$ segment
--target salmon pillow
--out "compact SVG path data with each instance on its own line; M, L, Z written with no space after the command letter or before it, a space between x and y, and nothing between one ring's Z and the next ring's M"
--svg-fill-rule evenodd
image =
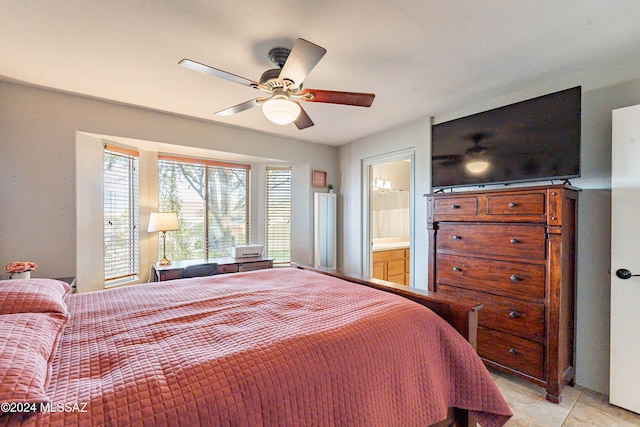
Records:
M68 316L56 313L21 313L0 315L0 404L9 403L38 403L51 401L45 393L51 376L51 365L61 333L68 320ZM0 405L4 408L8 405Z
M67 283L52 279L15 279L0 281L0 314L29 313L54 313L67 314L67 307L64 298L71 289Z

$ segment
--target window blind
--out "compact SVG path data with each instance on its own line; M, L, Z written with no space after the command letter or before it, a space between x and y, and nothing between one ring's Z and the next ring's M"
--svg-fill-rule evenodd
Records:
M139 274L139 234L138 225L139 221L138 198L138 154L134 151L106 145L104 153L104 255L105 287L127 279L136 279Z
M290 264L291 260L291 167L268 167L266 172L266 252L268 257L274 258L274 264Z
M177 212L180 230L167 233L167 255L172 259L208 258L230 256L233 245L250 243L249 198L250 167L246 165L200 159L192 159L162 155L159 158L159 191L160 211Z

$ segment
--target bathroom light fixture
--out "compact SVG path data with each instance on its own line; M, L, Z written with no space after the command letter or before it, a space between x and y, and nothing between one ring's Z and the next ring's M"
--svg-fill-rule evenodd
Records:
M373 188L374 190L383 189L391 189L391 182L389 178L383 179L384 178L377 176L379 177L374 178L373 183Z
M272 122L281 125L289 124L295 121L299 114L300 114L301 108L298 103L289 100L286 96L281 95L279 96L275 96L263 103L262 108L264 115Z

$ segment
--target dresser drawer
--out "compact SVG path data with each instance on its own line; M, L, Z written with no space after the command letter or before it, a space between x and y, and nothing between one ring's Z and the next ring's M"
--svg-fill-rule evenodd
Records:
M545 259L545 226L528 224L491 224L474 223L470 224L440 223L437 238L437 250L454 251L467 254L490 256L500 256L542 260Z
M527 339L538 341L543 340L545 328L544 305L540 303L527 302L515 299L496 296L484 293L443 285L437 286L437 292L450 296L466 298L483 303L483 307L479 314L479 326L501 331Z
M260 262L242 263L240 264L238 270L240 272L245 272L263 269L267 269L272 267L272 262L270 261L258 261Z
M517 337L512 335L482 327L479 327L477 348L479 356L504 366L514 369L539 379L544 379L544 347L540 344Z
M218 274L230 273L234 273L238 272L238 265L236 264L222 264L218 266Z
M486 213L489 215L543 215L545 212L545 197L544 193L536 193L532 194L497 195L486 196Z
M160 270L158 273L159 277L159 281L164 281L178 279L182 278L182 275L183 269L181 268L177 269L167 270Z
M465 196L467 197L455 197L443 199L436 199L434 205L434 214L447 216L452 215L477 215L478 211L478 201L477 197Z
M541 264L531 264L501 261L445 254L438 254L436 262L436 281L437 285L443 284L466 288L472 290L513 297L521 299L545 299L545 267Z

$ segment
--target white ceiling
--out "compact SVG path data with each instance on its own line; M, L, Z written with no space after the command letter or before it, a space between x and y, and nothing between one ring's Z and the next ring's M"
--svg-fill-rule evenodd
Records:
M566 75L611 64L640 60L640 5L637 0L266 0L101 0L0 0L0 78L218 122L317 143L339 145L419 118L438 115ZM303 104L316 126L300 131L293 125L280 126L267 121L258 107L227 118L214 116L214 112L260 96L262 92L178 66L178 61L185 57L256 81L271 65L266 54L273 46L291 47L298 36L326 48L328 52L304 82L306 88L376 93L375 101L370 108L314 103Z

